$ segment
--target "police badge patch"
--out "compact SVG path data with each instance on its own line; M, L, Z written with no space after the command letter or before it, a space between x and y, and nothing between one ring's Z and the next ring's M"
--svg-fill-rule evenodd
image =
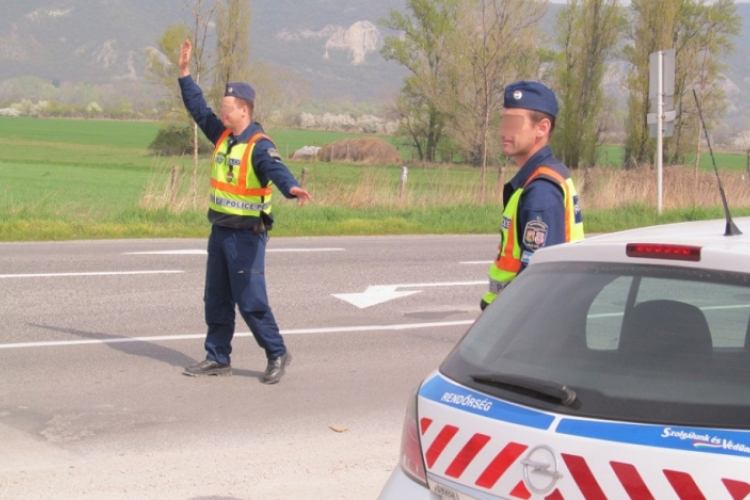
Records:
M535 251L544 246L548 232L548 226L540 220L536 220L527 223L524 230L523 244L530 250Z
M279 161L281 160L281 157L277 150L274 148L269 148L267 151L269 156Z

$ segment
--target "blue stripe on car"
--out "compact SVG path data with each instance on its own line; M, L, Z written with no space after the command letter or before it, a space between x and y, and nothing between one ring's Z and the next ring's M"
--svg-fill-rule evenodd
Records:
M589 438L607 441L679 450L739 456L750 458L750 432L718 430L714 429L681 427L677 426L616 423L563 418L555 430L559 434Z
M515 424L544 430L549 429L554 420L554 416L503 401L466 388L450 382L438 375L437 375L422 385L419 396L444 405L489 418Z

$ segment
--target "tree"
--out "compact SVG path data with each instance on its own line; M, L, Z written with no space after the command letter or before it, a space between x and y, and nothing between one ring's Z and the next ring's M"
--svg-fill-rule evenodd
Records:
M438 107L449 120L451 137L468 162L482 167L482 179L481 192L484 198L486 179L486 170L491 141L490 132L491 123L501 114L505 86L519 79L537 77L540 69L539 49L535 31L547 8L547 1L531 2L524 0L468 0L463 5L456 22L456 30L448 37L449 57L446 62L447 84L443 99L438 102Z
M310 85L308 81L304 81L292 70L255 61L249 67L249 79L257 94L254 112L254 120L269 128L277 125L309 99L309 91Z
M627 37L630 43L623 49L624 58L632 65L625 82L629 91L628 104L628 115L626 121L625 164L626 168L633 168L640 164L651 162L650 153L652 142L649 138L649 130L646 119L649 108L649 56L654 52L673 48L673 37L679 25L683 0L663 0L656 2L652 0L631 0L631 19Z
M740 23L733 0L664 0L657 2L646 0L633 0L631 4L632 17L628 36L631 44L624 48L625 57L632 66L627 82L630 91L626 132L626 165L631 166L652 161L650 154L653 141L649 140L646 116L649 110L648 90L649 82L649 55L654 52L674 48L676 53L675 96L677 115L674 138L665 143L665 156L674 163L682 160L686 151L690 151L699 139L700 127L691 97L693 87L701 91L702 107L709 121L716 118L724 110L725 96L720 84L721 70L725 68L720 58L733 49L731 38L739 33Z
M556 122L556 131L553 137L554 151L571 168L595 165L604 127L604 96L602 85L608 59L613 56L625 24L624 13L618 4L618 0L570 0L567 6L561 10L556 21L557 42L560 46L555 74L556 90L561 107Z
M212 100L217 107L224 94L225 85L230 82L240 81L245 82L250 82L250 51L251 47L249 33L251 14L249 0L217 0L216 25L216 57L214 71L214 84L212 94Z
M388 118L398 123L395 135L407 141L402 145L412 147L416 150L418 159L422 162L428 158L426 148L430 145L436 145L440 140L439 134L430 141L426 140L435 129L440 129L441 133L443 128L442 115L430 111L428 100L425 96L417 92L412 92L407 83L387 110ZM433 150L431 158L434 162L436 152ZM440 120L437 124L432 120Z
M192 73L196 83L200 83L202 76L209 73L211 69L211 59L206 47L209 33L214 20L216 5L206 0L193 0L188 6L192 17L193 23L190 34L192 39L193 48L192 53ZM191 186L190 191L193 198L193 206L197 208L197 186L198 166L200 143L198 135L198 128L196 123L192 123L193 131L193 171L191 177Z
M147 64L146 69L146 77L160 88L163 96L159 104L162 109L164 119L168 122L175 122L188 123L189 118L182 102L179 88L175 83L180 76L177 64L179 57L181 43L189 36L189 31L187 26L183 24L175 24L167 27L165 31L157 40L156 49L150 48L146 49Z
M411 18L391 8L389 18L380 20L379 23L402 34L386 37L381 53L386 60L394 60L407 68L411 73L405 80L398 106L408 114L419 114L413 120L420 127L408 127L405 134L413 140L421 160L435 161L438 144L441 138L445 124L445 118L438 108L438 101L443 98L445 77L444 62L448 57L446 40L455 28L455 21L461 0L407 0L407 8L411 13Z
M736 13L736 7L732 0L720 0L710 3L694 1L686 3L683 12L683 20L676 36L676 51L675 100L681 104L677 107L678 117L675 126L674 138L670 141L666 153L668 161L673 164L684 162L686 154L696 152L696 170L698 164L702 131L692 91L696 90L704 117L709 123L719 118L726 108L726 95L722 82L724 78L722 73L729 68L720 58L734 51L734 45L731 38L739 34L741 27L741 19Z

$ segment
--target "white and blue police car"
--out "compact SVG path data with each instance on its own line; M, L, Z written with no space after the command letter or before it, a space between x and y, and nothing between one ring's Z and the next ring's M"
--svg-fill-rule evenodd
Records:
M537 251L529 266L476 321L438 369L423 381L408 407L403 430L400 462L379 496L380 500L750 500L750 218L736 220L747 235L722 236L721 222L709 221L650 227L606 235Z

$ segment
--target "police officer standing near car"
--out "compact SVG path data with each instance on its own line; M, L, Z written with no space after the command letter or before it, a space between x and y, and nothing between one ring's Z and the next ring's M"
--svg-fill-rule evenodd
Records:
M279 381L291 359L268 302L264 272L265 250L273 219L271 215L271 195L276 188L287 198L297 198L300 206L312 198L307 191L302 189L282 161L271 139L264 134L262 128L252 121L256 93L247 83L227 83L218 116L207 106L201 90L190 75L189 63L193 45L187 39L181 46L179 62L181 76L179 82L185 106L207 138L215 145L212 167L208 217L212 227L208 243L208 255L204 296L205 318L208 328L205 344L206 360L185 368L184 374L192 376L231 375L230 353L235 324L235 305L260 346L265 351L268 362L262 382L273 385Z
M503 187L503 213L499 251L496 261L489 268L489 289L479 305L483 311L515 278L525 268L534 252L543 247L583 239L584 235L580 202L568 168L553 156L549 143L558 110L558 104L554 93L540 82L520 81L506 87L504 95L504 108L501 119L500 131L503 154L512 158L520 168L517 174Z

